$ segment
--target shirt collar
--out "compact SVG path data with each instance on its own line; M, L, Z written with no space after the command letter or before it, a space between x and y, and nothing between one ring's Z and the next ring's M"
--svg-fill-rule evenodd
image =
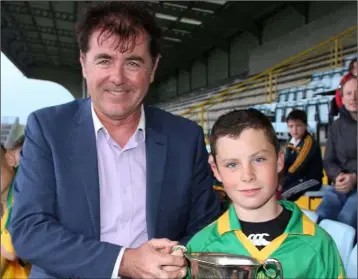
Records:
M300 143L301 139L297 140L296 139L292 137L290 141L291 144L295 147Z
M107 130L99 119L94 109L93 104L91 101L91 108L92 116L96 137L97 139L98 132L102 129L108 134ZM140 118L136 131L141 130L143 133L145 139L145 129L146 121L145 116L144 105L142 105L141 108L141 114Z
M292 215L288 224L286 228L285 233L291 234L308 235L315 235L315 225L300 209L296 204L291 202L285 201L278 201L282 206L291 211L292 211ZM241 226L235 211L233 204L231 204L229 208L218 220L218 233L221 235L230 231L234 231L241 230Z

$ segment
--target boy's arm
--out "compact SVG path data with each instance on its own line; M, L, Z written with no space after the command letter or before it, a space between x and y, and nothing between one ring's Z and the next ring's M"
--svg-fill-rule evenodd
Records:
M347 277L345 271L339 252L335 243L331 238L328 242L327 240L326 248L323 252L321 256L323 263L321 269L322 267L322 272L320 278L342 279L346 279Z

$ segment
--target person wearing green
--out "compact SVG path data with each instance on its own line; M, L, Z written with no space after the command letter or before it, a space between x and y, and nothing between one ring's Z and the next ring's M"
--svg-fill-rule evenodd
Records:
M210 140L212 154L209 162L216 177L222 184L232 203L227 211L217 220L196 234L189 242L186 247L189 253L198 252L218 252L248 256L256 259L262 263L270 257L280 261L283 271L283 278L331 278L347 278L336 244L328 233L309 219L296 204L290 201L276 201L276 190L278 182L278 174L284 166L284 155L280 148L275 132L269 119L257 110L249 109L233 111L221 116L214 124ZM267 278L263 269L258 272L258 278Z

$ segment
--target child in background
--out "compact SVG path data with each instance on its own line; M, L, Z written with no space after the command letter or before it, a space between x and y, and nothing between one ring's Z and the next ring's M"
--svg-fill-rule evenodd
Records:
M199 232L189 241L187 248L189 253L202 252L215 252L241 255L253 257L261 262L268 258L276 258L282 265L284 278L347 278L336 245L330 236L321 228L310 220L292 201L276 201L276 190L278 186L278 174L284 167L284 155L280 148L275 132L269 119L256 109L232 111L222 116L214 124L210 140L211 150L210 165L217 179L222 182L225 190L232 202L228 210L216 221ZM257 276L261 278L267 277L262 269Z

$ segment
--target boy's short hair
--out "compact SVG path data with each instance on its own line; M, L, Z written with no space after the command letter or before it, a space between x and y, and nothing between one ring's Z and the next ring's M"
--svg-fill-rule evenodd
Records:
M233 138L238 138L244 130L248 129L263 130L265 133L269 141L274 147L277 154L279 153L280 147L275 131L269 118L259 111L251 108L247 109L236 110L232 111L220 116L214 124L210 136L210 142L211 152L215 161L216 153L216 143L219 138L227 136Z
M305 111L296 109L290 112L286 118L286 123L290 120L299 120L305 124L307 125L307 115Z

